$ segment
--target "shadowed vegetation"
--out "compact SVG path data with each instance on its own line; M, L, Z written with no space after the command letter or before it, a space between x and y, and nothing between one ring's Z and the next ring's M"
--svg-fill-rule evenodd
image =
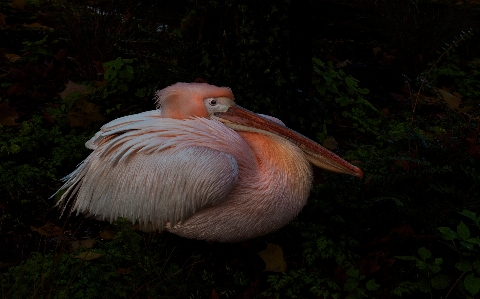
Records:
M409 298L425 296L439 298L477 298L480 290L479 234L480 180L479 99L480 89L479 1L305 1L159 1L71 1L18 0L0 3L0 268L0 298ZM280 118L287 126L312 138L364 170L364 180L315 170L315 183L307 207L291 224L275 233L239 244L221 244L183 239L167 233L141 233L124 221L111 224L75 215L61 218L52 196L61 185L60 180L90 153L83 145L106 121L154 108L153 92L176 82L194 81L232 87L237 102L248 109ZM257 253L270 247L271 254L266 264ZM287 271L274 273L263 269L283 269Z

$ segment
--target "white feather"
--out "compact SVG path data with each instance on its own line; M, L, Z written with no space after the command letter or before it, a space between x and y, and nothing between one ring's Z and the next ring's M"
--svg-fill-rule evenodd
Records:
M67 189L57 205L66 205L73 198L72 212L94 214L110 222L122 216L138 223L144 228L163 230L165 223L179 223L192 216L196 211L222 202L235 186L238 179L238 166L235 156L251 149L238 134L217 121L203 118L195 118L183 120L161 118L156 110L117 119L103 126L85 145L94 150L73 172L64 179L66 181L62 189ZM234 149L232 154L214 148L218 144L222 144L222 140Z

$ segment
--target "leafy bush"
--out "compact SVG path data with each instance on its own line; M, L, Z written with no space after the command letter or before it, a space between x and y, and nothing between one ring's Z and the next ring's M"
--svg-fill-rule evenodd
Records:
M404 294L411 295L416 292L445 297L446 298L452 294L458 296L458 298L473 298L480 290L480 264L479 260L480 254L480 238L472 235L470 227L461 220L455 231L448 227L439 227L438 230L445 246L449 247L451 251L442 251L446 258L433 258L432 251L424 247L418 249L418 256L397 256L396 259L415 262L412 266L420 274L413 276L417 278L415 282L410 279L402 282L391 292L401 298ZM473 211L463 210L460 214L468 218L473 224L473 230L478 233L480 218Z
M61 174L60 171L64 171L72 166L85 155L86 151L83 145L88 137L88 132L80 133L70 130L63 131L61 127L57 126L45 126L41 117L35 117L28 121L24 122L17 127L3 128L3 133L0 139L0 157L2 157L0 164L0 178L1 190L13 197L17 196L19 190L21 190L22 198L27 194L39 198L45 197L46 193L39 193L39 190L46 189L47 186L58 179ZM35 159L36 154L40 156Z
M6 273L0 276L0 281L4 298L129 298L133 296L142 297L170 294L175 297L188 289L184 277L185 273L177 264L170 262L163 257L161 241L154 239L150 241L151 250L147 251L142 247L143 238L137 233L132 230L131 225L124 221L118 221L117 226L118 232L112 241L97 242L95 249L80 249L70 254L64 252L43 254L36 252L21 265L13 267Z

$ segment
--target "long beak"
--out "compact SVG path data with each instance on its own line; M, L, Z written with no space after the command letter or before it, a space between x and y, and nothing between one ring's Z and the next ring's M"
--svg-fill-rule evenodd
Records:
M352 175L363 179L363 173L361 169L349 163L310 139L286 127L269 120L250 111L237 105L231 107L225 112L218 112L213 115L218 119L233 129L244 131L257 132L285 139L293 143L305 152L307 159L316 166L329 171Z

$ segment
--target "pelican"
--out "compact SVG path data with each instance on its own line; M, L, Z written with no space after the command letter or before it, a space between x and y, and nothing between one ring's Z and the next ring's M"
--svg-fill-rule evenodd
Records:
M235 104L231 88L214 86L204 83L177 83L157 92L156 97L157 109L116 119L106 124L86 143L86 147L93 151L73 172L64 178L65 183L60 189L66 190L56 205L70 208L70 212L83 213L111 222L120 217L128 219L145 231L166 230L183 237L222 242L236 242L267 234L279 229L295 218L305 205L312 185L312 164L329 171L351 175L362 178L362 171L306 137L286 127L283 122L273 117L254 113Z

